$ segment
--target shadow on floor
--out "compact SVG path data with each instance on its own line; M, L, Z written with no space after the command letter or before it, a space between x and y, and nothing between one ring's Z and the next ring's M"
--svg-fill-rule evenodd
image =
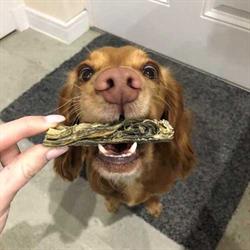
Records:
M78 179L69 185L67 189L63 192L58 189L58 175L52 181L50 185L49 192L51 202L49 206L49 212L52 216L54 221L55 226L50 226L46 229L45 236L54 233L55 231L59 232L61 237L62 241L67 242L72 241L80 236L84 230L88 229L92 226L97 228L101 226L102 227L107 227L118 221L131 213L122 207L117 214L110 214L106 209L104 205L104 199L92 191L87 181L82 178ZM73 236L68 238L67 235Z

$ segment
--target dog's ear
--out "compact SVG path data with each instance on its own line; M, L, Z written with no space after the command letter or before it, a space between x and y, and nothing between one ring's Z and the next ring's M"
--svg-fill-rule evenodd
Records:
M172 148L174 152L172 155L177 158L172 161L178 163L178 169L180 169L180 176L183 177L187 176L187 175L195 164L195 156L192 148L191 139L191 113L184 109L183 92L180 84L176 81L168 70L163 71L163 80L165 95L165 101L166 103L164 112L162 118L167 119L174 129L174 144Z
M63 155L55 159L54 164L54 168L57 174L58 174L64 179L68 179L66 180L72 181L80 175L81 168L83 167L83 148L81 147L70 147L68 151Z
M83 163L83 159L84 149L81 147L70 147L66 153L59 157L55 159L54 164L54 170L63 178L72 181L79 176ZM74 92L74 86L76 79L76 73L73 71L69 73L69 74L67 83L63 87L59 95L59 114L63 115L66 119L63 124L71 126L80 122L77 119L77 109L76 111L77 103L77 99Z

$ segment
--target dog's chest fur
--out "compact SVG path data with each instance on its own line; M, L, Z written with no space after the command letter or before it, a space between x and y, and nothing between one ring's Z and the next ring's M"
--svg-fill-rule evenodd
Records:
M112 178L112 182L117 186L118 186L120 191L123 202L124 202L129 206L133 206L138 204L145 200L146 194L143 184L140 182L139 173L135 174L137 175L125 176L116 176L116 178Z

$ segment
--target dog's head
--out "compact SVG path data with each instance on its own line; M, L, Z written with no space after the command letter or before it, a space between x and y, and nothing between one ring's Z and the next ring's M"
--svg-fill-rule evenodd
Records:
M63 177L70 180L74 179L79 173L83 161L86 161L91 167L107 178L111 178L115 175L131 175L134 173L139 173L156 169L158 165L162 164L171 165L172 168L178 168L179 174L183 176L187 173L193 164L194 158L189 137L190 128L189 121L189 114L184 110L182 92L180 85L175 81L168 69L163 67L153 60L151 60L145 52L137 48L131 46L119 47L121 48L105 47L97 50L91 53L87 59L83 61L73 70L69 74L68 80L63 88L60 96L59 109L60 113L66 117L66 124L71 125L82 122L97 122L104 123L123 119L132 118L167 119L173 127L175 131L175 138L171 143L149 144L142 145L132 144L100 145L97 147L86 148L78 147L72 147L66 155L62 156L55 161L55 170Z

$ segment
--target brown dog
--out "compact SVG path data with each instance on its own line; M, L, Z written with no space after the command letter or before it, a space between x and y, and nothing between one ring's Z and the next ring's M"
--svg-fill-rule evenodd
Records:
M175 132L174 140L168 143L148 144L139 145L135 144L100 145L96 147L71 147L67 153L55 160L55 170L62 177L71 181L78 176L83 165L85 166L88 180L93 190L105 197L108 211L116 212L122 202L131 207L144 202L149 213L155 216L159 216L163 207L159 200L159 195L169 190L176 179L185 177L194 165L195 160L190 140L190 114L184 109L182 91L178 83L174 80L169 71L150 59L144 51L131 46L126 46L121 48L105 47L92 52L87 59L79 64L69 75L68 80L62 90L60 98L60 113L66 117L66 126L81 122L97 122L104 123L126 118L167 119L174 128Z

